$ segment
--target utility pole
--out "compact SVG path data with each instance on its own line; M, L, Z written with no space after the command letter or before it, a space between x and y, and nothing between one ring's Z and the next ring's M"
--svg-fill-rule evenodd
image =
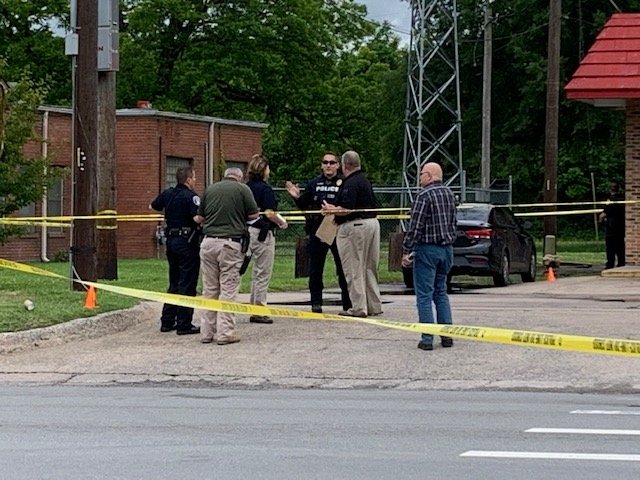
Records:
M560 35L561 29L561 0L550 0L549 5L548 56L547 89L546 117L544 163L545 170L544 191L544 202L556 204L557 200L557 174L558 140L559 92ZM547 235L557 236L557 220L556 215L551 214L544 217L544 229L545 239ZM548 213L557 211L557 205L547 207Z
M97 88L98 113L97 200L97 212L115 213L117 208L116 147L116 72L119 66L118 35L118 0L98 0ZM117 220L98 220L96 233L97 243L97 277L101 279L114 280L118 278L117 248Z
M78 44L74 75L73 130L73 162L72 166L73 216L92 216L96 213L97 151L97 134L98 124L97 91L98 80L97 69L97 31L98 1L79 0L72 3L72 10L75 4L76 31ZM75 219L73 223L71 253L74 279L97 281L97 265L95 227L95 220L85 219ZM82 285L74 282L72 288L76 290L84 290Z
M488 1L485 5L484 20L484 44L483 67L482 115L482 132L481 155L481 186L483 199L487 201L491 201L489 189L491 182L491 96L492 74L492 10Z

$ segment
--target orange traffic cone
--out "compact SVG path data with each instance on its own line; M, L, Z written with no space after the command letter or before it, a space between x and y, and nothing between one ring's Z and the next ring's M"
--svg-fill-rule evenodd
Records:
M86 294L84 305L84 308L88 309L92 309L97 308L96 295L96 289L92 286L90 286Z
M551 267L547 269L547 281L551 282L555 282L556 280L554 269Z

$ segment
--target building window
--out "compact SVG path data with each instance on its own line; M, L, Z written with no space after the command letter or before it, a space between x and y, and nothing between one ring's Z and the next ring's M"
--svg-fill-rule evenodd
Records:
M192 166L194 160L190 158L186 158L167 156L166 159L166 168L165 187L168 188L172 187L176 185L176 173L179 168Z
M31 204L20 208L17 212L17 217L21 218L26 217L35 217L35 204ZM22 233L24 235L31 235L35 234L35 225L29 224L24 226Z
M64 188L63 180L61 179L56 181L48 188L47 195L47 216L50 217L63 215L63 194ZM62 233L62 227L48 227L49 232L56 233Z
M246 168L248 164L247 162L243 162L230 160L225 160L225 169L228 168L238 168L242 170L242 171L246 173Z

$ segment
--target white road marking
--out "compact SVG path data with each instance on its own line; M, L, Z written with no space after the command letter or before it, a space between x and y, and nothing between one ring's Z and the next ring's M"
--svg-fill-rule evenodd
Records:
M628 454L601 454L581 453L559 452L534 452L502 451L468 451L459 455L462 457L500 458L531 459L573 460L587 460L610 461L627 461L640 462L640 455Z
M530 428L524 432L531 433L557 433L580 434L603 435L640 435L640 430L605 429L591 429L569 428Z
M640 415L640 411L633 411L611 410L576 410L569 412L572 414L579 414L600 415Z

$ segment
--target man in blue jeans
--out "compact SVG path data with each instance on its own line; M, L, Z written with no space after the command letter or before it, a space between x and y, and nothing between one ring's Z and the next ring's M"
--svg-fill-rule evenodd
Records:
M420 184L423 188L417 195L412 206L409 226L404 238L402 265L408 268L412 263L411 254L413 254L413 272L418 314L420 323L434 323L432 304L436 306L437 324L452 324L452 315L447 292L447 275L453 263L453 244L456 237L456 204L453 192L442 183L443 175L442 168L436 163L427 163L422 167L420 175ZM424 350L433 350L433 335L423 334L417 348ZM449 337L441 336L442 347L452 347L454 341Z

